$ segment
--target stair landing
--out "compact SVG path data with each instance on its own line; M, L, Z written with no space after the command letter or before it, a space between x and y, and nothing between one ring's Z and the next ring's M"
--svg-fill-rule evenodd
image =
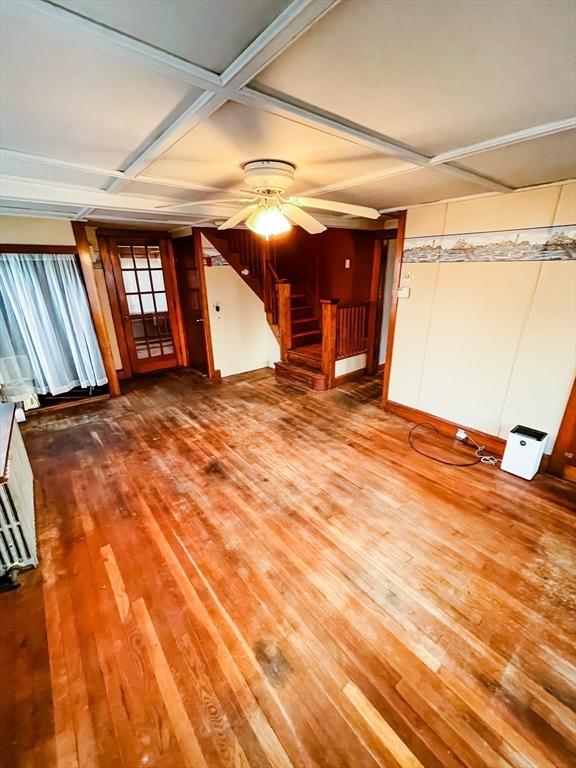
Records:
M277 377L298 382L315 391L323 391L328 389L328 377L321 370L321 343L316 343L305 346L299 347L287 351L287 361L274 364Z

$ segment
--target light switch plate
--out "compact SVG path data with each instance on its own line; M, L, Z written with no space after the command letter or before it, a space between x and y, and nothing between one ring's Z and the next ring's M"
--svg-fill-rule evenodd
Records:
M410 287L408 286L400 286L398 289L397 293L397 297L398 299L405 298L409 298L410 296Z
M345 262L345 268L348 269L350 268L350 259L346 259Z

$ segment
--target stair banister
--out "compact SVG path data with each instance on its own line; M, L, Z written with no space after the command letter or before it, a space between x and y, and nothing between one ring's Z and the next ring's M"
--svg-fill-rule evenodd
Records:
M336 348L337 309L340 299L321 299L322 339L322 372L328 377L328 388L333 388L335 377Z
M291 285L287 282L277 282L278 308L278 321L280 336L281 359L285 362L287 350L292 347L292 327L291 304Z

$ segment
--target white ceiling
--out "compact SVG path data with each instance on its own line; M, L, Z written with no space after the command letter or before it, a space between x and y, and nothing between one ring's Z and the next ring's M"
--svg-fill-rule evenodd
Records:
M105 220L166 223L166 227L225 218L235 207L212 203L171 211L161 207L177 202L236 196L242 186L241 163L260 157L282 158L297 164L296 180L289 192L390 209L468 195L493 194L520 187L560 181L576 177L576 3L567 0L243 0L0 0L0 122L2 205L22 212ZM365 222L329 215L323 219L330 225L363 226Z
M96 21L216 73L221 74L237 57L289 4L291 0L195 0L188 2L181 0L161 0L157 2L144 0L57 0L58 5Z

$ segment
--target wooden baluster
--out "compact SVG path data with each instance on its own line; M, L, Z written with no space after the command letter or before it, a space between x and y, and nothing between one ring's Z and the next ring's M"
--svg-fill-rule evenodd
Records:
M320 300L322 315L322 372L328 377L328 388L334 387L336 354L337 328L337 311L338 299Z
M286 362L286 354L292 345L292 330L291 293L291 287L290 283L284 282L277 283L278 307L278 320L280 335L281 359Z

